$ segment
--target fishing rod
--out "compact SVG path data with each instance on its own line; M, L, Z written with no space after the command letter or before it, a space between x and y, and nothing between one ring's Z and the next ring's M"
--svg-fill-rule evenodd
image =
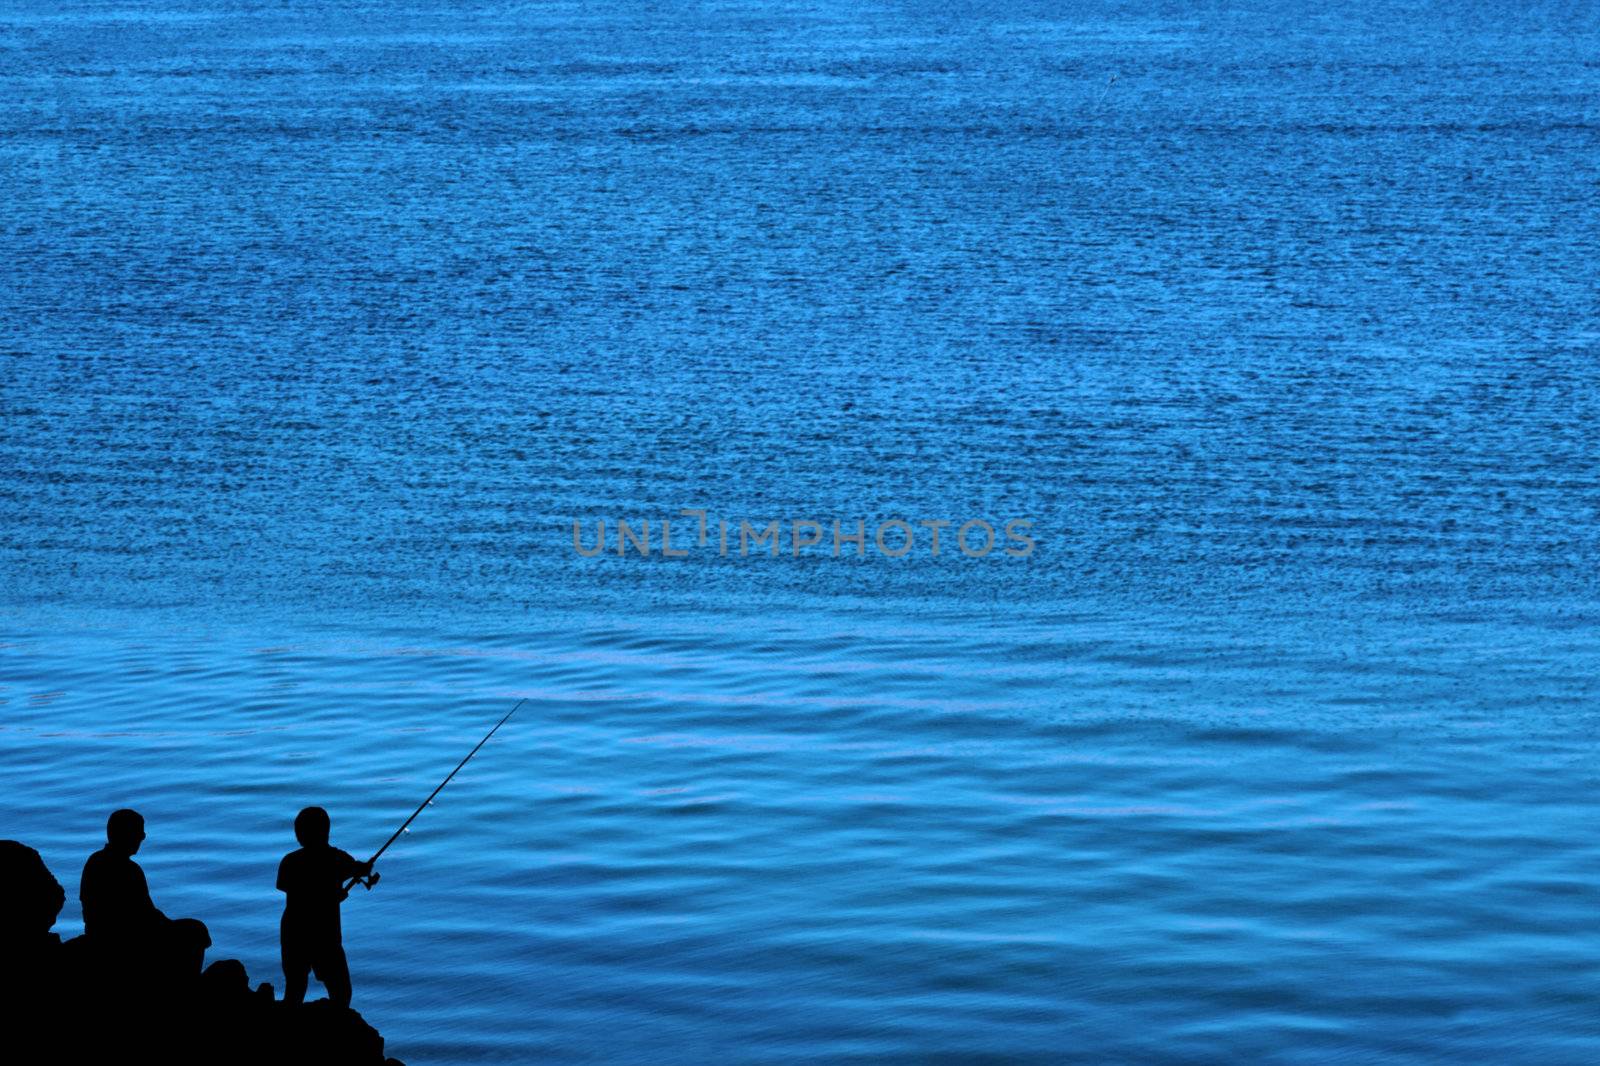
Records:
M370 871L377 860L407 829L412 822L433 800L459 771L487 742L501 726L505 724L527 700L526 698L519 701L477 744L445 778L367 862L369 875L353 877L342 888L346 895L356 883L361 882L369 891L378 876Z

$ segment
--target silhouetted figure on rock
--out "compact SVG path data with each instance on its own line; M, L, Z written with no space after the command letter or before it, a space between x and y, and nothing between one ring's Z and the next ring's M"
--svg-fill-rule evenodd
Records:
M115 810L107 821L107 844L86 861L80 881L80 897L87 941L106 964L128 976L155 977L159 983L198 977L211 938L203 923L195 919L171 919L153 904L143 870L131 857L138 852L145 838L144 818L132 809Z
M306 992L309 973L314 971L335 1006L348 1007L353 993L343 946L339 907L345 897L344 882L356 877L375 881L370 862L361 862L328 843L331 825L328 813L320 807L309 807L301 811L294 821L294 833L302 848L286 855L278 867L277 888L286 894L286 904L280 926L282 963L285 981L284 1003L301 1004Z

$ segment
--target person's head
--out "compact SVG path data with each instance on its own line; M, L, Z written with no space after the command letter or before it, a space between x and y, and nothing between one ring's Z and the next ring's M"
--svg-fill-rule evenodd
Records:
M326 845L329 838L331 824L329 814L322 808L313 806L303 809L297 816L294 823L294 830L297 841L304 847L310 847Z
M108 846L118 852L130 856L138 852L145 837L144 819L139 813L130 809L119 809L109 816L106 830Z

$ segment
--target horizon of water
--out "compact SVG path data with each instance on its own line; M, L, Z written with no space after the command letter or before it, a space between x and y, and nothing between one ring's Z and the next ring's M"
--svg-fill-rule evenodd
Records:
M278 986L274 873L298 808L327 806L338 846L368 855L517 699L529 701L383 859L381 885L344 905L356 1005L405 1062L1460 1061L1591 1063L1600 1051L1595 1015L1597 570L1595 189L1600 186L1593 22L1582 5L1196 5L568 4L207 5L164 1L0 8L0 312L0 752L9 798L0 833L37 847L69 893L58 931L78 932L77 875L116 806L146 814L145 867L158 905L208 922L215 948ZM1031 520L1028 556L876 552L580 557L571 524L676 518L685 507L733 521Z

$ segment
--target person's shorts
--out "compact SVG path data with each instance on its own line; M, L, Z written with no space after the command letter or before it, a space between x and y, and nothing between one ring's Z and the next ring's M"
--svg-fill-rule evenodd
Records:
M284 923L281 927L281 953L285 974L291 974L311 970L321 982L325 974L335 974L347 968L346 958L338 932L308 931Z

